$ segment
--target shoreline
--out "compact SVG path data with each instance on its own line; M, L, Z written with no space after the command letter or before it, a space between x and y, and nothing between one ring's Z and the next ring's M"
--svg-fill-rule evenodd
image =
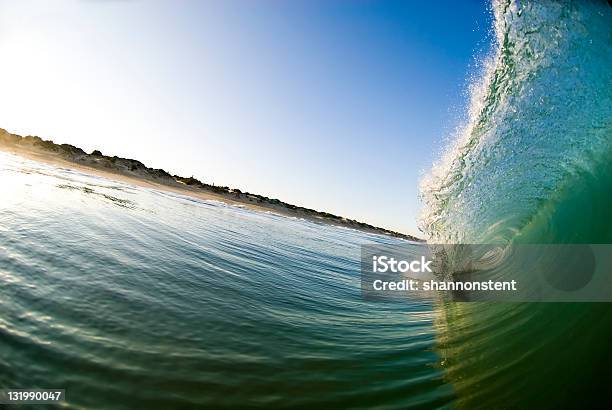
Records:
M149 168L137 160L106 156L97 150L88 155L81 149L68 144L58 144L31 136L22 137L0 128L0 150L43 163L62 166L145 187L158 189L192 196L199 199L220 201L228 204L241 205L260 212L272 212L280 215L307 219L311 221L355 229L361 231L389 236L416 242L423 242L421 238L373 226L365 223L310 209L297 206L263 196L225 187L206 184L192 177L188 178L170 174L163 170Z

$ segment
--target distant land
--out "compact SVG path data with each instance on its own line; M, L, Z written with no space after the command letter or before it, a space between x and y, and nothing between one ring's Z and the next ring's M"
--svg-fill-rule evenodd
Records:
M44 162L58 163L104 174L111 178L126 178L141 185L151 185L206 199L216 199L227 203L240 204L259 210L265 210L284 215L303 218L311 220L414 241L423 241L413 236L370 225L366 223L315 210L302 207L287 203L280 200L227 187L204 183L193 177L184 177L171 174L162 169L154 169L148 167L138 160L122 158L116 156L110 157L95 149L90 155L82 149L69 144L57 144L50 140L44 140L36 136L19 136L0 128L0 149Z

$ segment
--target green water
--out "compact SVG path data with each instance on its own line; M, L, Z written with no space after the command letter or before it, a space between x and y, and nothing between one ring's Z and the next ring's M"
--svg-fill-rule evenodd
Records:
M66 388L69 408L128 409L291 407L360 408L382 406L387 408L434 407L451 403L454 388L445 382L435 349L434 314L432 301L416 300L398 304L367 302L360 297L360 244L396 243L400 240L245 209L132 186L0 154L0 388Z
M605 1L513 2L494 2L497 48L485 65L483 78L473 86L471 116L446 155L423 182L423 194L426 204L422 225L432 241L446 243L612 243L612 8ZM440 305L438 322L438 351L442 357L448 380L454 387L458 398L455 404L463 408L609 408L612 402L609 384L612 379L612 308L607 304L455 304Z

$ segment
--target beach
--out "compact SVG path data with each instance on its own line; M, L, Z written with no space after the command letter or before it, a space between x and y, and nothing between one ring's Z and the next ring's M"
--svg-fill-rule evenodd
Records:
M248 207L255 210L311 220L316 222L332 224L368 232L382 234L414 241L421 241L414 236L373 226L369 224L327 213L286 203L282 201L234 189L206 184L192 177L188 178L173 176L161 169L151 169L136 160L105 156L95 151L91 154L87 154L79 148L67 144L59 145L34 136L22 137L8 132L0 127L0 150L49 164L78 170L138 185L192 196L200 199L221 201L225 203Z

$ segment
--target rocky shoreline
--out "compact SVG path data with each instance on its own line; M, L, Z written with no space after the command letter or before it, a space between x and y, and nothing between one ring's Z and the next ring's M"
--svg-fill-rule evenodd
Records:
M23 153L42 154L92 169L121 175L126 177L139 179L174 188L184 188L189 192L199 192L212 194L232 202L242 203L291 216L295 216L374 233L382 234L412 241L423 241L413 236L373 226L366 223L311 209L298 206L284 202L280 200L246 192L230 187L204 183L193 177L185 177L173 175L162 169L150 168L138 160L122 158L115 156L109 157L96 150L89 154L80 148L69 144L57 144L50 140L44 140L36 136L19 136L0 128L0 147L4 147L16 153Z

